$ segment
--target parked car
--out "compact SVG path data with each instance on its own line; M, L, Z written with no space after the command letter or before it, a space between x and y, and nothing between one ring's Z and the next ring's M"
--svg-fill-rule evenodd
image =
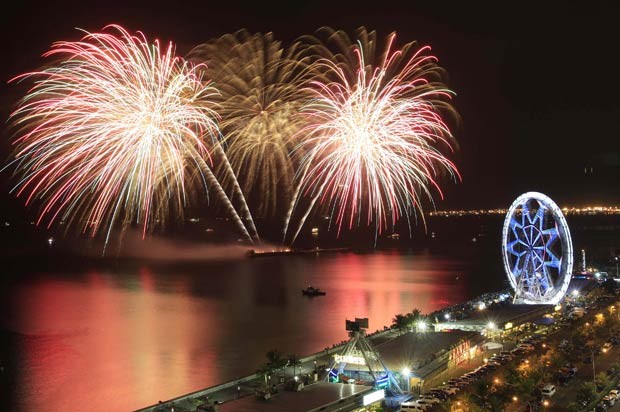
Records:
M554 385L551 384L547 384L542 388L541 393L543 396L552 397L555 393L556 389Z
M423 398L425 399L417 399L415 402L419 405L430 407L435 404L440 402L439 401L437 398L429 399Z
M435 397L441 400L445 400L448 399L448 394L445 392L435 389L434 389L430 391L430 395L431 394Z
M609 407L613 406L615 403L616 401L617 400L609 395L607 395L603 397L602 402Z
M430 404L436 404L441 402L441 400L431 394L423 394L417 399L419 405L421 403L418 401L422 400L430 402Z
M426 411L431 408L426 405L420 405L416 402L412 402L405 402L401 403L400 408L401 411Z
M457 389L449 386L442 386L437 389L444 391L450 395L453 395L457 393L458 391Z

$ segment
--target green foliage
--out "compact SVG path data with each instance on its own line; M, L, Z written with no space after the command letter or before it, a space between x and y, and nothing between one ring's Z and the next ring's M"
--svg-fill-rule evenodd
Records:
M273 371L280 369L286 366L287 360L283 358L281 353L276 349L272 349L266 353L267 361L266 366L268 370Z
M597 389L600 388L600 390L610 385L610 379L606 372L599 372L596 376L595 378Z
M517 370L515 364L511 363L504 368L504 381L511 385L517 385L521 379L522 378L521 373Z
M588 404L593 401L596 397L596 390L594 384L591 382L586 382L578 389L576 398L578 403L582 404Z
M608 279L601 285L605 291L609 294L614 294L618 286L617 281L616 283L612 278Z
M572 343L575 348L581 348L585 346L586 345L587 337L585 334L580 331L576 331L572 336L571 339Z
M490 399L492 394L489 383L483 380L477 380L473 385L468 397L470 403L477 406L482 409L486 409L490 408Z
M577 402L570 402L567 407L569 412L583 412L583 406Z
M405 330L407 329L409 321L406 315L400 314L396 314L392 320L392 327L397 329L401 333Z
M547 367L553 371L555 371L562 367L568 363L568 359L566 355L562 352L555 350L549 359L549 366Z
M300 360L299 361L299 356L295 354L289 354L287 358L287 365L293 367L293 375L296 375L296 368L302 364Z

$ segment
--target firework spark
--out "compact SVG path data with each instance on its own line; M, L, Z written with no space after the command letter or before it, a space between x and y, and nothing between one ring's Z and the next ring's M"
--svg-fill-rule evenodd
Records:
M273 38L273 34L251 34L243 29L233 34L228 34L198 46L189 53L188 60L207 64L207 75L213 80L221 94L217 101L217 109L221 117L220 128L225 140L226 154L238 179L230 179L230 175L221 169L218 175L227 188L239 181L242 191L250 200L256 211L263 216L275 214L279 200L289 205L295 167L290 152L296 144L295 135L303 126L303 117L298 114L308 98L307 87L310 73L306 59L301 58L299 43L295 43L286 48Z
M314 81L312 91L314 99L303 109L309 125L302 131L306 137L300 144L302 155L298 189L290 213L299 205L300 198L305 197L311 199L291 240L296 237L310 211L317 201L328 209L340 232L343 227L351 228L364 220L367 225L375 224L376 233L380 233L387 227L392 227L402 217L408 218L422 209L421 194L432 200L433 187L442 196L437 177L442 173L458 176L457 167L438 150L441 145L450 148L451 132L441 116L441 109L451 107L446 103L452 93L439 81L441 73L434 57L427 54L429 47L416 48L412 42L399 49L394 48L395 33L389 36L383 54L376 56L376 35L360 28L357 43L351 42L345 33L328 30L326 43L314 37L306 38L309 50L318 57L316 65L324 81ZM339 52L331 52L335 44Z
M88 33L78 42L56 42L43 57L59 57L58 61L48 68L20 76L13 80L35 79L35 83L11 116L16 132L16 153L14 162L19 180L13 190L29 204L36 201L42 204L38 222L46 221L50 225L59 220L81 226L82 230L94 236L105 226L108 238L114 225L141 224L144 236L151 227L163 224L171 215L181 215L186 202L193 175L218 187L209 167L209 149L218 140L217 116L213 109L212 100L217 92L205 79L200 68L176 57L174 45L160 46L158 40L150 44L142 33L132 35L120 26L110 25L100 33Z

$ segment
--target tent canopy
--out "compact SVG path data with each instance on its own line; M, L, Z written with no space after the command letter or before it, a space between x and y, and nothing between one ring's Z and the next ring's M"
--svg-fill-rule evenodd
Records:
M499 349L503 348L503 346L501 343L493 342L487 342L483 344L484 348L488 350Z

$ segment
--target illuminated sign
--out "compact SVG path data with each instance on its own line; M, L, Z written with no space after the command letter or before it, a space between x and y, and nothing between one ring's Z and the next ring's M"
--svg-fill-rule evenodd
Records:
M354 348L353 350L348 351L346 355L338 354L334 355L334 361L338 363L343 363L361 365L366 365L365 359L377 360L376 356L373 352L369 351L363 352Z
M470 359L470 341L466 340L457 345L450 351L449 356L449 365L452 366L458 365L466 360Z
M363 404L363 406L366 406L383 399L385 398L385 393L383 389L379 390L377 390L368 394L363 396L362 400Z
M343 355L335 354L334 357L335 362L340 363L354 364L361 365L365 365L366 363L363 357L362 356L350 355Z

